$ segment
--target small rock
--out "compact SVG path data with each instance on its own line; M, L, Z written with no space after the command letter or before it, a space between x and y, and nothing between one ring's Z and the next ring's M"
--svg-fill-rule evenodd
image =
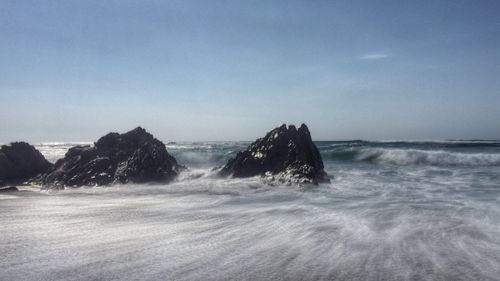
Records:
M0 149L0 180L8 182L25 181L41 173L44 173L48 171L52 168L52 164L46 160L44 156L33 146L25 142L15 142L8 145L2 145Z

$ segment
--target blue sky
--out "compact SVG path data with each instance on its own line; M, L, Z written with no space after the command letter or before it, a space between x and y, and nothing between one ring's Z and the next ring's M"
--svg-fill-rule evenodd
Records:
M20 140L37 141L66 141L93 140L110 131L124 131L141 125L163 140L253 140L280 123L307 123L315 139L401 139L500 138L500 1L171 1L0 1L0 142Z

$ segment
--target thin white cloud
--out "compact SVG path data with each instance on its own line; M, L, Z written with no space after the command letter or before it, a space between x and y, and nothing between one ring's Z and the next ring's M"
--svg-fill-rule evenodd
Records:
M389 57L389 55L384 53L367 53L369 54L365 54L360 58L367 60L377 60L384 59Z

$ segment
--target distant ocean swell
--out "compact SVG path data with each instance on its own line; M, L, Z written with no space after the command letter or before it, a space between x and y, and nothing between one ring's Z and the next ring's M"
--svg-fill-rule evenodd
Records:
M388 165L408 166L412 165L446 167L467 167L500 166L500 142L496 141L428 141L424 142L406 141L376 142L362 141L325 141L317 143L325 163L368 163ZM184 142L182 143L170 143L166 145L168 151L182 164L194 168L212 168L224 165L228 159L235 156L237 152L243 150L249 142ZM49 161L53 162L62 157L68 149L77 144L73 143L44 143L37 146ZM92 143L79 143L83 145Z

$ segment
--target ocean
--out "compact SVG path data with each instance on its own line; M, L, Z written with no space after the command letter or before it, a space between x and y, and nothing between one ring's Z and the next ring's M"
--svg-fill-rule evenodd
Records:
M331 183L317 186L287 186L266 184L258 177L242 179L222 179L216 177L214 167L220 166L250 143L243 142L167 143L167 149L180 163L190 167L175 182L165 185L120 185L59 191L25 192L0 195L0 280L500 280L500 141L335 141L315 142L321 152L327 173L332 177ZM75 143L43 143L35 146L53 163Z

